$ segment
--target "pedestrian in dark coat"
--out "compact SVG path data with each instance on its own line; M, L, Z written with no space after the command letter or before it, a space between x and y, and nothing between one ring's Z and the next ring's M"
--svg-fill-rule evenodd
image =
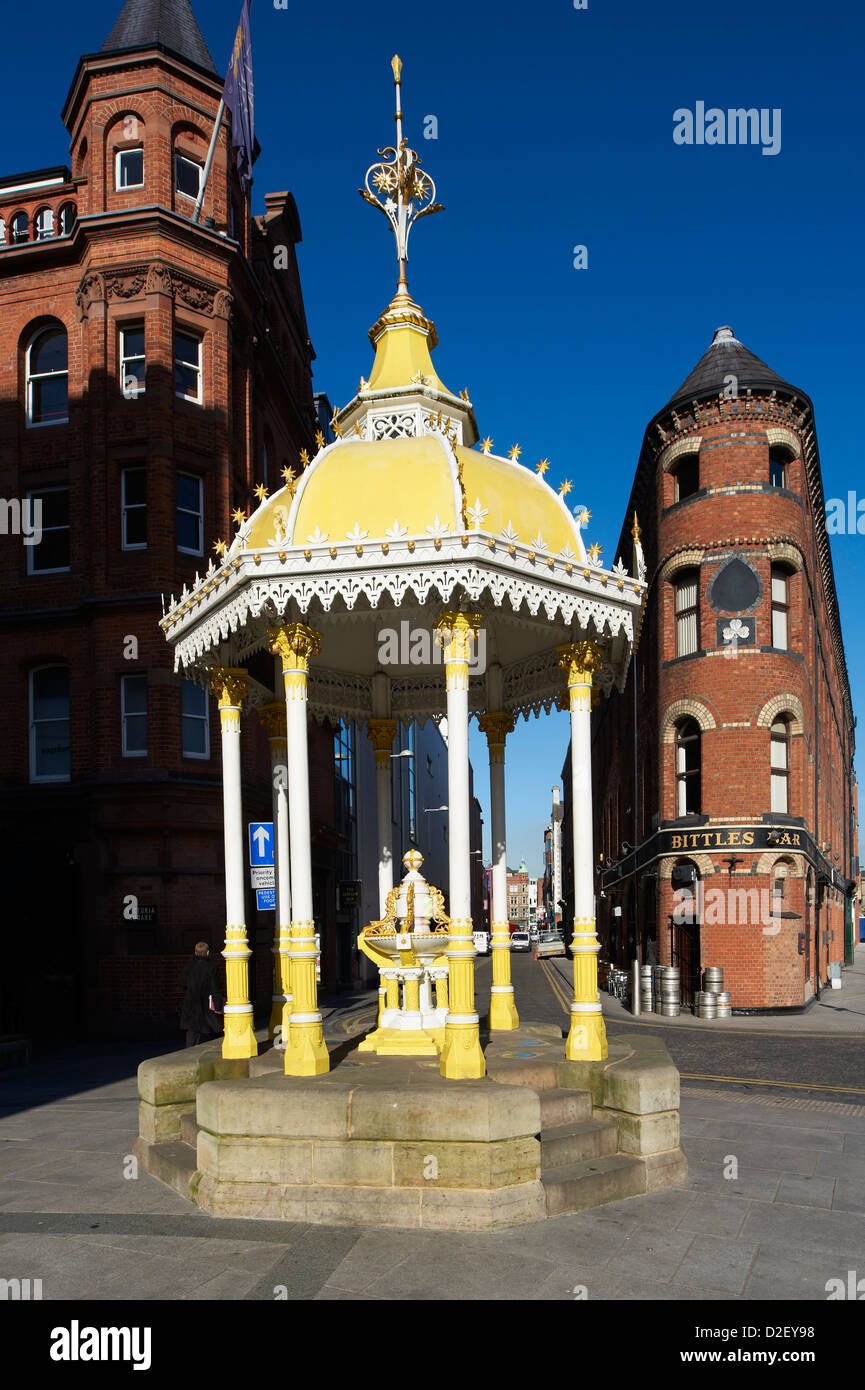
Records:
M180 1022L182 1028L186 1030L186 1047L194 1046L222 1031L222 1012L225 1000L216 963L210 960L210 948L207 942L198 942L195 947L195 959L185 968L182 978L185 990Z

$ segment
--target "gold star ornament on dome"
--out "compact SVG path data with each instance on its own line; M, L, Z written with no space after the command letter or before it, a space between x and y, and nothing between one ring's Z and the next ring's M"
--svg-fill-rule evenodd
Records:
M315 438L316 444L318 445L319 451L325 447L325 440L322 431L318 430L316 433Z
M254 495L261 501L265 500L268 495L268 489L262 484L258 484L254 490Z
M583 507L579 513L577 519L581 527L585 527L591 518L592 514L590 510L584 507Z
M550 461L544 457L536 466L536 470L539 475L542 476L547 472L550 466Z
M588 548L587 555L591 562L596 564L599 562L603 547L595 542Z
M520 444L514 444L509 451L508 457L515 462L518 461L522 450Z
M488 436L482 440L482 452L485 454L489 454L494 440Z
M232 514L232 519L238 526L242 525L246 518L245 513L238 507Z
M219 540L214 543L213 548L214 552L220 556L224 556L226 552L226 542Z
M565 480L560 484L558 489L560 496L564 497L565 496L572 491L573 483L569 480Z
M302 464L305 469L310 461L308 453L305 449L301 449L299 456Z
M282 470L281 474L286 484L291 485L294 481L295 477L293 469L287 467Z

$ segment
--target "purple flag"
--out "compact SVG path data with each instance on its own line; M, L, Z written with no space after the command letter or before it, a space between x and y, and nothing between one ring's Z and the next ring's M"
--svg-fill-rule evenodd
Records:
M232 144L237 150L237 167L242 189L245 193L251 179L254 147L254 89L249 12L251 0L244 0L243 6L224 86L223 99L232 117Z

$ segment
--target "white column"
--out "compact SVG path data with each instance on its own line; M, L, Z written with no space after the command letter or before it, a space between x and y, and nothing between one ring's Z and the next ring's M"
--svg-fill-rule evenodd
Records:
M598 645L588 640L559 647L559 665L567 671L571 734L572 818L574 873L574 922L572 944L574 964L574 995L566 1053L569 1060L601 1060L608 1055L606 1035L597 985L597 955L600 949L594 915L593 842L591 756L591 702L593 673L602 666L602 651Z
M223 774L225 888L226 900L226 935L223 956L226 962L226 1001L224 1007L224 1033L222 1055L226 1058L246 1058L258 1055L254 1030L253 1007L250 1001L248 962L250 957L245 920L243 832L240 743L242 702L247 692L247 672L238 668L219 668L211 671L211 686L218 700L220 716Z
M300 622L270 630L271 650L281 657L285 687L292 915L289 949L291 985L293 997L289 1025L289 1039L285 1054L285 1074L301 1076L320 1074L329 1070L329 1056L323 1039L322 1018L317 1006L315 933L313 913L307 726L309 660L320 651L320 634Z
M448 1078L479 1078L485 1076L485 1064L479 1038L479 1020L474 1003L474 961L476 953L472 936L470 862L470 803L468 740L468 661L471 643L482 620L482 615L447 612L441 614L435 625L444 652L448 730L449 912L451 923L447 954L450 975L449 1010L445 1023L445 1038L441 1056L441 1074Z
M510 968L510 936L508 914L506 846L505 745L507 734L514 730L513 715L498 711L481 716L478 722L488 741L491 802L491 830L492 852L490 920L491 926L492 975L491 1000L488 1023L490 1030L512 1030L519 1027ZM488 670L488 701L495 701L494 708L501 702L501 668Z
M269 1034L281 1047L287 1042L291 1004L289 946L291 914L288 789L286 730L286 715L284 699L258 708L258 714L268 733L271 757L272 813L274 827L275 895L276 906L273 947L274 963L274 979ZM284 684L280 670L279 685Z

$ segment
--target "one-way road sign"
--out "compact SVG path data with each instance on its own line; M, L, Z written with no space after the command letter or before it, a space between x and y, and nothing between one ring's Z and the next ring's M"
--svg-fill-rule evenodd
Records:
M249 822L249 841L250 865L253 867L274 865L274 855L273 822Z

